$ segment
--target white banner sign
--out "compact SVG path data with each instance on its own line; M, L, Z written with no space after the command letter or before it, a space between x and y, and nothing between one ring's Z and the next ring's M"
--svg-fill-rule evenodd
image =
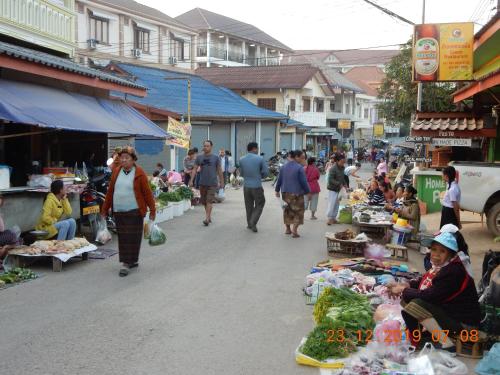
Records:
M464 147L471 147L473 141L469 138L433 138L432 140L432 144L436 146L445 146Z

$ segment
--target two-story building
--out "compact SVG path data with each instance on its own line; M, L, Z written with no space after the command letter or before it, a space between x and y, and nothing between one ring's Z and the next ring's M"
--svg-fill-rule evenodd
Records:
M154 65L193 69L195 48L197 35L196 31L158 10L131 0L77 0L75 8L77 19L77 55L81 58L81 62L86 62L90 59L93 64L106 65L111 60L132 63L146 63Z
M318 68L310 65L282 65L280 66L240 67L218 68L198 68L195 73L214 83L228 88L260 107L286 114L291 121L284 122L280 132L280 148L289 150L306 148L306 130L320 129L318 136L332 131L327 126L327 111L325 105L327 98L335 95L328 80Z
M290 48L255 26L200 8L195 8L175 18L177 20L197 30L198 38L195 59L199 67L242 66L260 66L279 65L284 55L293 52Z

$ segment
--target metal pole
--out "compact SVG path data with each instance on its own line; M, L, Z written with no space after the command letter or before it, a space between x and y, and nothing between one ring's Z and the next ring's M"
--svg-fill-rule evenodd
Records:
M417 86L417 112L419 112L421 111L422 101L422 91L423 87L422 86L422 82L419 82ZM425 10L426 0L423 0L422 7L422 24L426 23L425 22Z

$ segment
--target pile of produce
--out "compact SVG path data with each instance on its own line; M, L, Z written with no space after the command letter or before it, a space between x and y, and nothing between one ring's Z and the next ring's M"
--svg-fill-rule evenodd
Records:
M175 190L181 197L184 200L191 200L194 196L193 192L189 187L185 186L181 186Z
M25 268L15 268L10 271L6 273L0 275L0 287L6 284L10 284L27 280L36 279L37 275L29 269Z
M10 255L22 254L27 255L40 255L45 254L49 255L63 253L69 253L81 248L91 245L85 238L75 238L72 240L43 240L34 242L31 246L19 246L9 251Z
M351 229L347 229L347 230L340 232L335 233L335 238L339 240L350 240L354 239L356 235L355 234Z
M367 201L367 194L365 190L361 189L356 189L350 193L348 203L351 205L353 205L361 203Z
M343 358L356 351L356 345L360 345L364 342L358 342L359 338L358 331L363 332L374 329L374 323L369 301L367 297L356 293L346 288L332 288L328 287L323 290L314 308L314 318L317 324L316 328L309 334L306 341L301 350L303 354L320 361L330 358Z
M165 206L168 205L168 202L179 202L183 200L183 197L179 193L178 191L174 191L172 192L162 192L158 197L158 199L159 203Z

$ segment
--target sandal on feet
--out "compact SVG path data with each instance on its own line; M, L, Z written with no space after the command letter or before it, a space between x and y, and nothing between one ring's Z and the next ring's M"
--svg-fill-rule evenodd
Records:
M300 238L300 235L297 233L292 233L292 238Z
M291 230L287 230L286 229L285 234L288 235L292 234Z
M130 269L135 268L139 266L139 263L137 262L134 263L129 265L129 267Z
M208 226L210 222L206 220L203 221L204 226Z
M120 269L119 274L120 277L124 277L128 275L129 273L129 269L131 268L127 265L123 265Z

